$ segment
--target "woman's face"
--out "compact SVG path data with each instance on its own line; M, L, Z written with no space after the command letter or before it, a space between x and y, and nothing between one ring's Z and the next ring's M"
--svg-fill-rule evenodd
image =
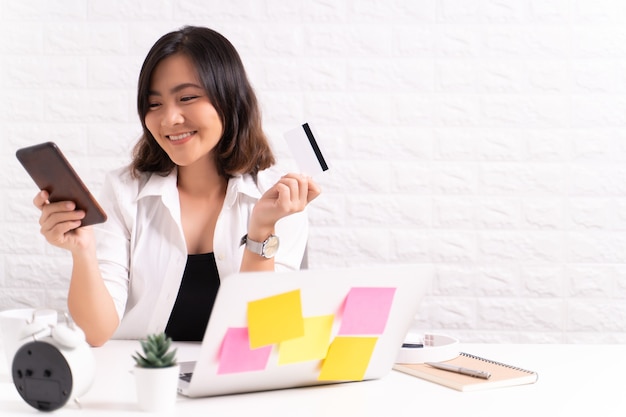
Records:
M150 132L175 164L179 166L189 166L199 161L214 161L210 154L222 136L223 128L220 118L215 108L210 101L201 83L196 70L191 61L185 54L175 54L164 59L159 63L152 74L149 97L149 110L145 117L145 124Z

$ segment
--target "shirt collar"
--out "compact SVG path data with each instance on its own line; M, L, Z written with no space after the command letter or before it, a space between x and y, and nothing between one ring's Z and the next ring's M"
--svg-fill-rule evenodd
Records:
M148 174L147 181L140 191L137 197L137 200L151 196L162 196L164 197L171 194L172 192L176 192L177 170L173 169L166 177L157 173L152 173Z
M137 200L150 196L161 196L166 205L170 202L178 201L178 194L176 186L177 180L177 169L173 169L171 173L165 176L154 173L150 174L145 185L137 196ZM262 196L258 186L251 175L238 175L229 179L224 203L226 207L230 208L236 201L239 194L243 194L257 200Z
M238 194L243 194L257 200L261 197L260 190L251 175L238 175L229 179L228 186L224 203L227 208L230 208L236 202Z

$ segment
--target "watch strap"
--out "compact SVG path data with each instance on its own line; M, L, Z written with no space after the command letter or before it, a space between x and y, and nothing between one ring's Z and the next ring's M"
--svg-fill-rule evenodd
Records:
M279 246L279 239L277 235L271 234L262 242L257 242L249 239L247 234L243 237L242 237L240 245L246 244L246 248L250 251L263 257L267 259L273 258L276 254Z
M241 238L240 245L241 246L245 244L247 249L256 254L263 256L263 248L264 242L260 242L249 239L247 234Z

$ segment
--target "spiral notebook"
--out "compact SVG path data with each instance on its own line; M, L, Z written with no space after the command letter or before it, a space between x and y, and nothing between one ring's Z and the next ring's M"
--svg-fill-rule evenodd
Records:
M460 391L472 391L536 383L538 377L538 373L514 366L491 360L467 353L461 352L458 357L441 363L490 372L492 376L488 379L483 379L435 368L422 363L416 364L394 364L393 369Z

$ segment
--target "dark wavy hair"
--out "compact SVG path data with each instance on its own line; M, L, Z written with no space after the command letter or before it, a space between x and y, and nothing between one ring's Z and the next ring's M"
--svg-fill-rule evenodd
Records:
M133 148L131 167L135 176L142 172L155 172L165 176L175 168L175 164L157 142L147 128L145 118L149 110L149 95L152 75L159 62L172 55L181 53L190 58L197 71L201 83L210 101L217 111L223 126L223 133L214 150L215 160L219 174L227 178L240 174L252 174L255 178L258 171L268 168L276 162L262 127L260 109L253 89L250 84L240 57L233 45L222 35L208 28L191 26L185 26L179 30L171 32L163 36L153 45L143 63L138 83L137 107L144 133Z

